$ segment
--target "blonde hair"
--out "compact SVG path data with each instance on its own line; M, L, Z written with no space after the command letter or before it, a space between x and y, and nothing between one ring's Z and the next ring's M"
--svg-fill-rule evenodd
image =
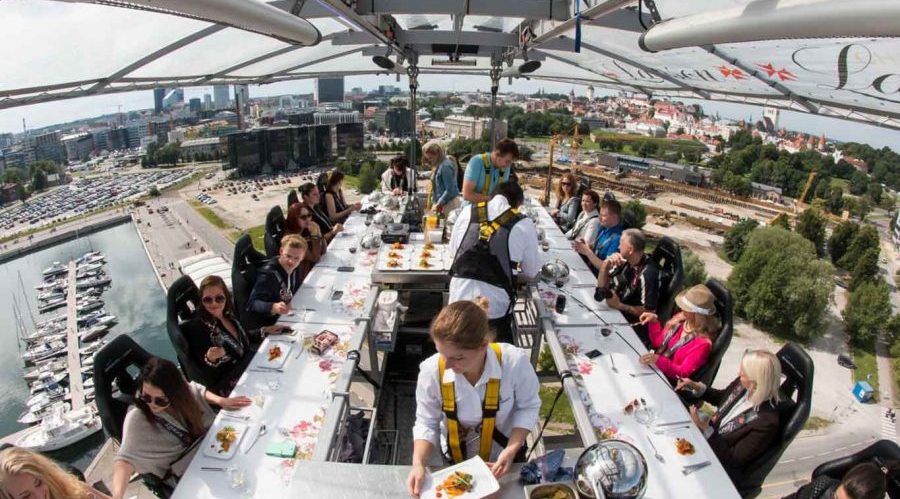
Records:
M281 241L280 248L302 249L305 252L308 248L308 244L306 240L301 236L297 234L290 234L283 237Z
M7 492L7 487L10 477L14 475L27 474L42 480L47 486L50 499L88 499L92 497L92 493L86 484L82 483L74 476L66 472L54 461L38 453L20 447L10 447L0 452L0 498L7 499L16 499Z
M713 314L709 315L694 313L695 321L699 329L690 332L706 337L711 340L715 339L721 327L720 321L717 315ZM665 325L666 330L676 327L687 322L687 315L682 311L674 315Z
M433 169L440 165L446 157L444 150L440 143L436 140L433 140L426 143L422 148L423 156L427 153L436 151L438 154L438 159L431 165Z
M741 361L741 368L744 374L754 385L749 400L754 407L758 407L766 401L776 402L780 400L779 390L781 381L781 367L780 362L776 355L766 350L752 350L745 353Z
M576 186L577 180L574 174L570 173L565 173L560 179L557 183L555 191L558 202L562 204L564 193L562 183L565 179L569 181L572 192L572 197L576 196L578 187Z
M486 310L488 306L488 300L483 297L479 297L472 301L464 300L450 304L439 312L433 321L430 328L430 334L433 340L435 339L452 344L466 350L472 350L480 348L486 343L493 341L494 334L489 325Z

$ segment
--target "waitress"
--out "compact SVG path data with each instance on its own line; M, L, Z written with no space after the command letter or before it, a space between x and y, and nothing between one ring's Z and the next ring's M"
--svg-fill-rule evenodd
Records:
M432 210L437 213L448 213L461 205L461 196L457 182L457 167L451 158L445 155L443 148L438 141L429 141L423 148L423 156L427 163L432 166L429 203Z
M421 363L416 392L416 420L413 430L414 444L412 467L407 482L408 493L415 498L421 493L427 467L434 459L438 464L442 460L432 451L439 447L446 463L458 463L477 455L487 462L496 478L504 475L514 462L525 462L525 438L538 422L540 405L538 379L525 352L509 344L492 343L493 335L488 324L486 299L480 297L480 303L461 301L450 304L441 311L431 324L430 335L438 352Z

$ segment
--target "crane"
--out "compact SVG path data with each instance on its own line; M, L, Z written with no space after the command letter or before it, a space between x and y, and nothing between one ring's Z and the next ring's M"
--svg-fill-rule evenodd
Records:
M813 182L817 175L817 171L810 171L805 185L802 193L795 203L795 213L799 212L801 208L805 205L805 200L809 190L812 186Z
M555 148L562 138L560 134L556 134L551 137L549 143L549 155L547 175L545 186L544 196L542 200L542 206L549 206L551 193L554 152Z

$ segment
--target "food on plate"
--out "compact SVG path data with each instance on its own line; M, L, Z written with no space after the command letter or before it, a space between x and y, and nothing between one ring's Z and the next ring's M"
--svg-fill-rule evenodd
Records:
M691 442L686 439L682 438L676 438L675 443L676 449L679 455L691 456L695 453L695 448Z
M400 259L392 258L387 263L387 267L390 268L399 268L401 265Z
M404 244L400 242L396 242L392 244L391 244L390 248L392 249L401 250L405 248Z
M428 259L423 257L419 260L418 265L419 267L424 268L430 268L433 266L429 263Z
M444 479L442 483L436 486L436 493L437 497L441 497L442 492L446 492L448 497L453 498L472 491L474 487L474 479L473 475L465 472L455 471Z
M390 251L388 254L388 258L395 259L399 258L402 256L400 254L395 251Z
M237 434L236 429L232 426L223 426L215 435L215 439L220 445L219 453L228 453L231 446L237 439Z
M272 361L281 357L282 353L283 353L281 348L278 344L273 346L268 349L268 361Z
M430 250L434 248L434 244L431 242L426 242L423 248L425 250Z
M429 258L432 256L432 252L430 250L426 249L424 249L421 254L420 256L423 258Z

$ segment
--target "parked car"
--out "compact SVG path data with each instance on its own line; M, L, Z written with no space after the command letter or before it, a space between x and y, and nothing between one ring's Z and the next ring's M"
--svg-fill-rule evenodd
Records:
M853 361L848 355L844 354L838 354L837 361L840 366L850 369L856 369L857 367Z

